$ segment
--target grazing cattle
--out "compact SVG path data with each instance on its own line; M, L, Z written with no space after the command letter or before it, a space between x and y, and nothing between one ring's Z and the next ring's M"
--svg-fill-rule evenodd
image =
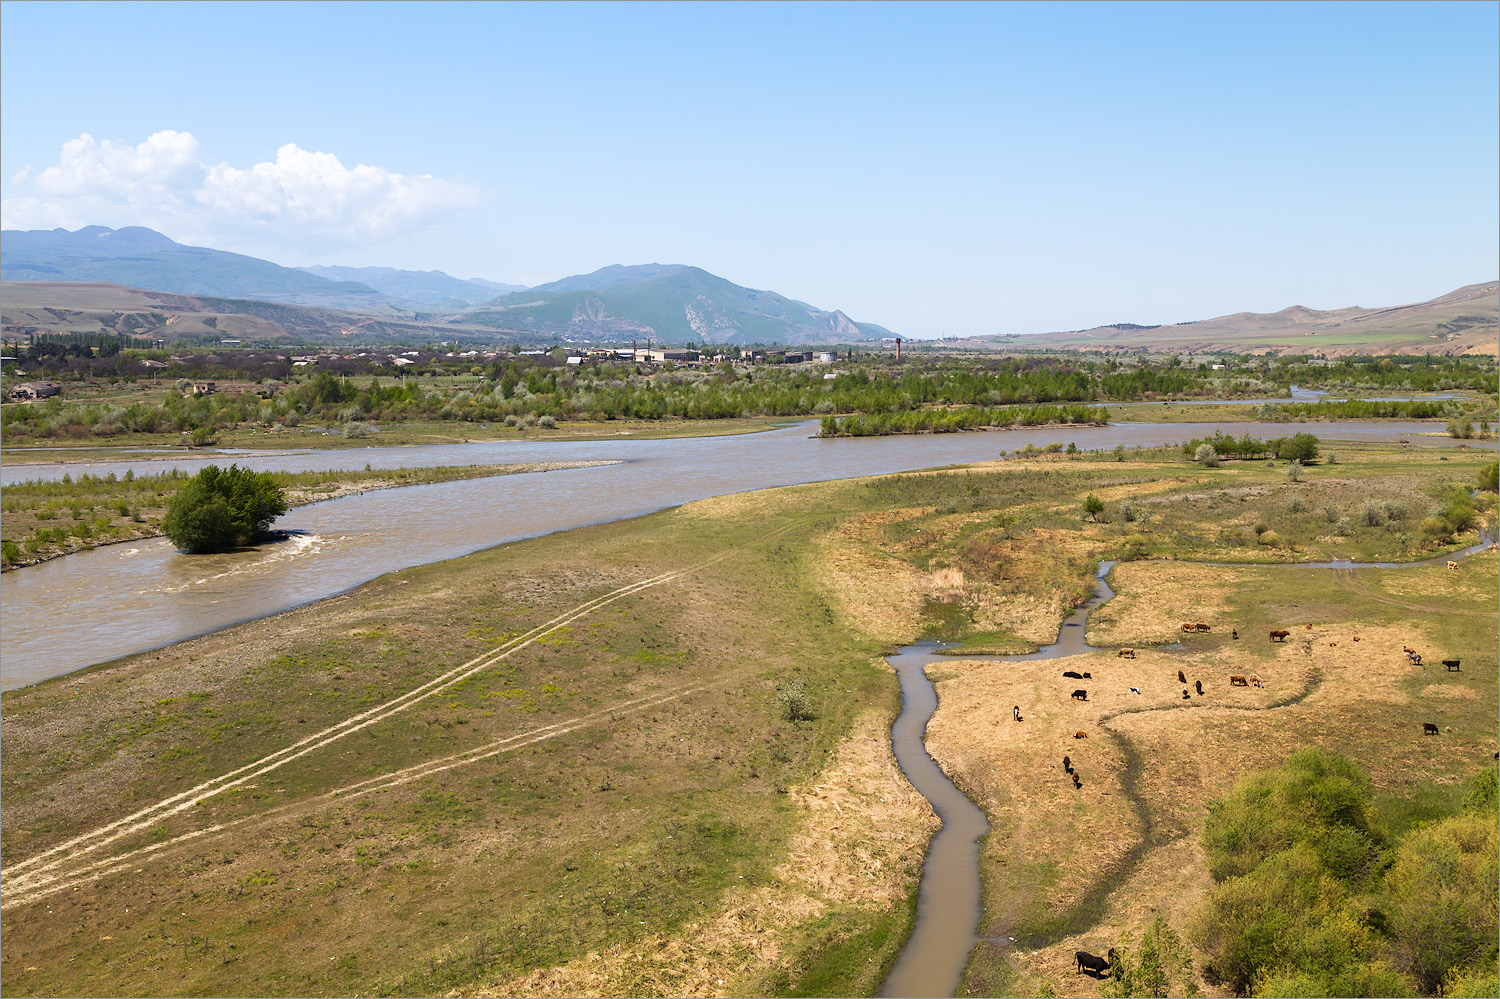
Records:
M1243 675L1229 675L1229 681L1232 686L1248 686L1247 678Z
M1328 643L1329 647L1337 647L1338 643L1336 641L1332 641Z
M1309 623L1305 625L1305 629L1308 630L1312 630L1312 625L1313 624Z
M1086 732L1082 730L1076 730L1073 737L1075 739L1085 739L1088 737Z
M1081 779L1075 771L1072 775L1073 785L1076 789L1080 789L1082 785Z
M1087 693L1085 689L1075 689L1071 695L1072 699L1087 701Z
M1207 624L1199 622L1194 624L1193 630L1198 633L1209 633L1211 630L1211 626Z
M1238 640L1237 628L1232 628L1231 636L1233 640Z
M1021 721L1021 717L1018 705L1013 707L1013 720L1018 722Z
M1181 631L1185 633L1189 633L1194 631L1194 624L1190 623L1183 623L1181 626Z
M1141 690L1137 687L1130 687L1129 690L1130 692L1138 695L1141 694Z
M1289 631L1277 629L1269 632L1270 641L1275 642L1282 642L1291 635Z
M1449 560L1447 563L1447 568L1452 569L1457 569L1459 564L1455 561Z
M1063 758L1063 769L1068 773L1073 773L1073 767L1069 756L1065 755Z
M1193 682L1198 696L1203 694L1202 684L1201 680Z
M1128 658L1132 659L1136 658L1134 650L1130 648L1121 648L1117 654L1117 657L1122 658Z
M1183 671L1179 670L1177 674L1178 682L1183 683L1187 682Z
M1075 960L1078 973L1090 973L1096 977L1101 976L1109 967L1109 961L1105 958L1094 955L1082 950L1075 952Z
M1252 685L1259 688L1263 688L1264 684L1261 678L1256 674L1251 674L1248 679Z
M1432 723L1423 722L1423 735L1439 735L1439 727Z
M1461 661L1456 659L1454 660L1443 660L1442 663L1449 671L1460 671Z
M1182 698L1186 700L1186 699L1190 699L1190 693L1188 687L1183 687L1182 692Z
M1092 679L1092 674L1088 671L1083 671L1082 678L1088 679Z
M1421 654L1413 653L1409 657L1413 665L1421 666L1423 663Z
M1079 679L1083 678L1082 674L1076 671L1068 670L1069 671L1064 671L1062 675L1066 678Z
M1358 642L1360 641L1360 637L1356 635L1352 637L1353 642Z

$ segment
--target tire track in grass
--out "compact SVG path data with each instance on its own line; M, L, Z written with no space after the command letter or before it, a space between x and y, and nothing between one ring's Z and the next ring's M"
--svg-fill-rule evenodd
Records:
M48 849L14 864L6 872L7 891L23 890L40 874L52 870L77 854L88 853L262 775L386 719L498 663L549 634L610 603L703 568L728 557L729 552L687 567L624 586L577 606L388 701L314 733L286 747Z

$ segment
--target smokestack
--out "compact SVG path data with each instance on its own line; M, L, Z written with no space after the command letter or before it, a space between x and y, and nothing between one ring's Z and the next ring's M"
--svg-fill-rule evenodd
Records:
M635 340L632 340L632 363L634 363L638 360L637 355L637 344Z
M898 336L895 338L896 350L896 360L899 364L902 358L902 338Z

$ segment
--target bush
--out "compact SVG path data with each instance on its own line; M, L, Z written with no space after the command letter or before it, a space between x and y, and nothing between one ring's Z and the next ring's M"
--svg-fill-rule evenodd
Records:
M803 685L800 681L790 681L778 695L777 700L786 719L793 722L811 720L814 716Z
M11 540L0 541L0 560L6 563L13 564L20 560L21 554L20 549L16 542Z
M1085 498L1083 505L1084 513L1088 515L1090 519L1096 522L1099 520L1099 515L1103 513L1105 509L1105 503L1094 494L1090 493Z
M1452 971L1483 961L1493 962L1500 894L1497 890L1500 868L1496 859L1500 844L1494 815L1470 814L1451 818L1415 831L1403 841L1385 881L1390 898L1386 907L1388 923L1403 965L1429 993L1436 990Z
M1288 462L1285 473L1290 481L1295 482L1300 481L1303 468L1303 464L1299 459L1293 458Z
M1273 531L1269 530L1259 535L1258 539L1259 543L1269 547L1281 547L1284 542L1280 535Z
M1490 462L1481 468L1478 483L1478 488L1485 491L1494 492L1500 492L1500 460Z
M543 415L537 419L537 425L544 429L554 429L558 426L557 421L552 415Z
M1204 443L1198 446L1193 457L1195 461L1207 467L1219 467L1220 463L1217 452L1211 444Z
M173 497L162 523L163 531L178 548L187 553L222 552L260 539L265 535L271 523L289 509L284 494L269 473L258 473L232 465L227 470L212 464L202 470Z
M1121 503L1119 510L1119 517L1123 522L1132 523L1142 520L1145 513L1128 500Z
M1319 441L1316 436L1306 433L1299 433L1289 437L1276 438L1267 442L1267 446L1277 459L1294 460L1304 463L1315 460L1319 453Z
M1110 965L1107 995L1121 997L1163 997L1171 995L1200 996L1193 973L1193 962L1190 954L1177 933L1157 914L1137 945L1122 944L1116 949L1114 962Z
M1450 420L1446 427L1446 431L1450 437L1465 439L1472 438L1473 434L1473 424L1466 418L1457 418L1459 419Z

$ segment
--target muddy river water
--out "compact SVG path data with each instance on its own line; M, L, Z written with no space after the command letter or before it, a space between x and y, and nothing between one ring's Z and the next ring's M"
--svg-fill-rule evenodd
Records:
M1055 427L958 434L815 440L816 423L808 420L784 429L752 435L679 439L493 443L314 451L267 455L220 453L155 461L150 454L87 465L88 472L148 474L234 461L261 471L416 467L479 463L615 460L622 464L375 491L295 509L276 522L291 538L249 552L185 557L163 539L109 545L5 574L0 580L0 687L9 689L265 616L347 590L386 572L458 556L500 543L643 514L704 497L767 487L900 471L993 458L997 452L1062 440L1086 449L1166 444L1214 433L1213 423L1129 424L1093 428ZM1267 438L1303 429L1340 440L1408 440L1448 446L1458 442L1416 436L1439 429L1439 424L1398 421L1351 421L1332 424L1230 424L1225 431ZM57 478L79 465L5 465L0 483Z

